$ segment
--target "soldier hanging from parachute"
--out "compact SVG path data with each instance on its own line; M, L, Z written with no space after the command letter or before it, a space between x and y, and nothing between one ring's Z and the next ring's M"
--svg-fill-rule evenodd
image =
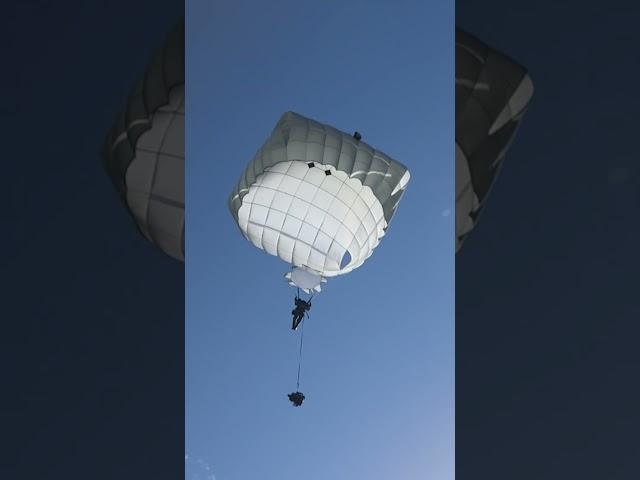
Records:
M329 278L346 274L359 267L369 258L385 234L410 178L408 168L362 141L358 131L351 135L324 124L289 111L280 118L271 134L244 171L229 198L229 209L243 236L258 248L285 261L291 269L284 275L289 284L298 289L293 312L292 329L296 332L301 326L299 368L301 359L303 322L311 307L311 299L301 299L300 291L312 296L321 291L321 285ZM298 390L288 396L295 406L300 406L305 397Z

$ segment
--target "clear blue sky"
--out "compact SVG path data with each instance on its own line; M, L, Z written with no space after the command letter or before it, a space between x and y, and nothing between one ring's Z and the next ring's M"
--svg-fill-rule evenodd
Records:
M282 1L278 2L189 0L187 6L187 203L186 326L186 424L187 474L194 480L207 464L217 480L361 479L444 480L454 479L454 224L454 173L454 1ZM302 408L293 408L285 395L295 389L298 335L290 330L294 290L283 281L287 265L252 246L241 236L227 208L227 197L240 174L282 114L289 109L348 132L361 131L363 140L408 166L413 178L383 241L364 265L348 275L331 280L314 300L310 320L306 320L301 390L308 396Z

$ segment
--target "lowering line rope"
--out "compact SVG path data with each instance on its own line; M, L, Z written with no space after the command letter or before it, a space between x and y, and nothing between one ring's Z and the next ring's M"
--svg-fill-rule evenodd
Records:
M304 324L305 323L303 320L302 324L300 340L300 345L298 359L298 364L297 383L296 390L299 391L300 378L301 366L302 354L303 346Z
M296 390L299 391L300 379L301 367L303 347L304 327L305 323L303 319L301 329L300 344L298 358L298 368L297 377ZM297 286L297 298L300 299L300 290ZM310 303L314 295L315 294L311 294L311 296L308 301ZM305 314L307 318L309 317L308 313L305 310Z

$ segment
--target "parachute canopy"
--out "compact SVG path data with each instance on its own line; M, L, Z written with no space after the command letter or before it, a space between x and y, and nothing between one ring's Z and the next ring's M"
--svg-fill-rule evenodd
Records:
M312 291L321 292L321 283L326 283L326 280L319 274L293 266L292 271L285 274L285 277L290 285L301 289L307 293Z
M154 56L144 75L140 78L128 100L127 105L109 134L103 150L103 161L107 172L141 233L149 240L170 256L184 262L184 99L185 68L184 45L184 19L169 36L164 45Z
M254 246L296 267L286 276L290 283L307 291L311 289L319 291L320 282L325 278L345 274L360 266L372 253L385 233L411 176L406 167L353 136L326 125L288 111L280 119L272 133L242 174L229 199L229 208L241 232Z
M490 189L502 164L504 155L511 143L533 93L532 81L524 68L506 56L493 50L476 38L460 29L456 29L456 133L456 253L460 249L467 235L475 226Z

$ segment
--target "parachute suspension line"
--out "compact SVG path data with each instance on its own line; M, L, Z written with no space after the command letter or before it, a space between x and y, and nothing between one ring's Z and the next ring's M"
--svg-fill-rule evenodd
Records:
M308 301L310 305L312 299L313 299L314 294L312 294L310 298L309 297ZM308 319L309 317L309 315L307 311L305 311L305 314Z
M302 324L300 340L300 345L298 359L298 363L297 382L296 391L299 391L300 378L301 366L302 356L303 344L304 326L305 322L303 320Z

